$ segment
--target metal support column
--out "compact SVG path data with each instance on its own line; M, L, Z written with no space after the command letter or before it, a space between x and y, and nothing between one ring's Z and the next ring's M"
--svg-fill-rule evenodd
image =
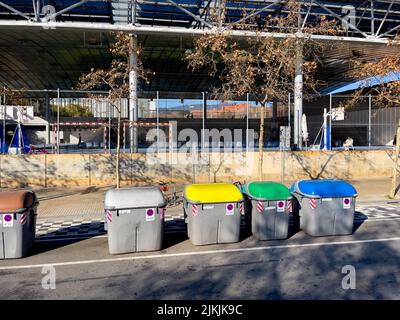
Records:
M299 44L297 50L296 65L296 69L294 91L294 117L295 115L294 124L294 142L298 147L300 150L302 146L302 134L301 121L303 112L302 108L303 96L303 53L302 46L303 45Z
M131 33L131 46L132 50L130 54L129 65L130 63L129 82L129 110L130 132L130 152L138 152L138 129L136 125L135 127L133 122L137 123L138 118L137 91L138 76L137 73L137 52L134 50L137 46L137 36Z
M133 25L136 25L137 5L137 0L132 0L131 3L132 8L131 9L131 20Z
M369 98L369 102L368 119L368 142L369 150L371 147L371 125L372 107L372 97L370 93Z
M375 1L371 0L370 7L371 5L371 35L374 36L375 34L375 11L374 2Z

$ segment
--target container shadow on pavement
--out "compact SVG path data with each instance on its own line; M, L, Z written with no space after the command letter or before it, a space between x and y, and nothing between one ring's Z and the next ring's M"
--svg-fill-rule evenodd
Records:
M188 240L188 238L186 226L184 219L174 219L176 220L164 221L163 247L162 251L163 250L167 249L187 240Z
M104 222L101 222L99 226L95 232L90 232L91 228L90 223L83 223L75 226L67 227L62 227L55 231L42 235L36 237L35 242L28 255L31 256L57 249L66 246L90 239L94 237L107 235L107 231L104 230ZM162 251L189 239L188 238L187 233L184 220L180 221L178 219L174 221L166 221L164 226L163 243Z
M357 220L354 220L353 229L353 234L357 231L366 220L368 220L368 216L356 210L355 215L359 217L358 218Z
M104 229L104 224L102 221L94 232L89 223L83 223L79 225L68 227L63 227L55 231L42 235L36 237L35 242L30 251L29 256L47 252L53 250L89 239L97 236L106 235L107 233ZM172 221L165 221L163 239L163 246L162 251L181 243L189 239L188 237L186 225L184 219L176 219ZM290 221L287 240L291 238L301 231L300 226L299 218L293 215ZM358 219L354 221L353 235L368 218L366 215L360 212L356 212ZM241 242L253 236L251 231L242 221L239 242Z
M107 234L104 228L104 224L105 223L101 222L96 229L98 229L94 232L91 232L91 223L82 223L78 225L66 227L62 227L55 231L50 232L40 236L36 236L34 245L32 247L29 253L29 256L35 255L53 250L69 245L83 241L94 237Z

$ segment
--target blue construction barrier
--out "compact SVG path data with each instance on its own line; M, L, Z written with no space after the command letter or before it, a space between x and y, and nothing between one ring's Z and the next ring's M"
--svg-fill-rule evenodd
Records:
M5 137L3 135L3 127L4 126L0 125L0 150L2 154L4 154L8 152L8 146L5 141Z
M327 150L331 150L331 140L330 131L330 127L328 124L326 127L326 132L323 132L321 142L321 150L324 150L325 145L324 142L324 136L326 133L327 139L327 144L326 148Z
M21 125L20 124L21 129L23 144L23 153L28 153L30 150L29 144L25 130L23 126ZM14 138L11 144L11 147L17 148L20 147L19 142L20 139L19 134L19 129L18 131L16 127Z

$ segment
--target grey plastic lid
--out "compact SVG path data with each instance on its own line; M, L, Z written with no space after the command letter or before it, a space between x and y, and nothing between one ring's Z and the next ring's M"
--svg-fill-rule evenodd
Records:
M137 208L158 207L162 207L166 206L166 202L164 197L162 193L158 187L131 187L133 188L128 188L112 189L108 190L105 196L105 201L104 203L105 209L132 209Z

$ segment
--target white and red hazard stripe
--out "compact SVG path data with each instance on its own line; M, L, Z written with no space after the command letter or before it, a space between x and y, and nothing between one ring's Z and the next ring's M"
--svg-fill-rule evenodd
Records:
M160 211L160 219L164 219L165 218L166 208L161 208Z
M65 126L99 126L106 125L106 123L100 122L61 122L58 124ZM57 124L55 123L51 125L57 126Z
M144 122L130 121L126 121L125 123L124 121L124 126L127 125L135 127L141 126L142 127L157 126L170 126L170 123L166 122L165 123L163 122L158 123L156 122Z
M292 201L290 200L288 200L287 203L288 212L292 212Z
M27 219L27 213L23 213L22 212L20 221L21 225L24 225L26 223Z
M58 149L58 128L57 124L54 124L54 147L57 152Z
M192 204L192 214L195 216L197 216L198 212L198 205L196 204Z
M110 224L112 221L112 215L111 211L108 210L107 213L107 220Z
M257 211L260 213L264 212L263 211L263 205L262 201L258 201L257 204Z
M310 200L310 205L311 209L315 209L316 207L316 199L312 198Z
M242 201L240 204L239 202L239 209L241 214L244 214L244 209Z

